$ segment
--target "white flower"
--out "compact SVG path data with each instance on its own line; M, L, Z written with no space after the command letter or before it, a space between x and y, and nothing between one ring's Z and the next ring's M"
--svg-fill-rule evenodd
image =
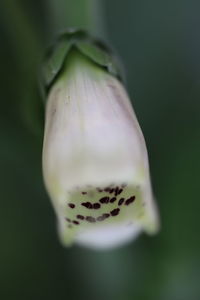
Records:
M45 129L43 152L43 171L45 183L57 215L59 234L63 243L68 246L73 242L95 248L105 248L117 246L135 237L143 230L149 233L155 233L158 228L158 218L152 195L146 146L142 133L126 92L120 82L114 77L79 53L74 51L69 56L66 62L62 73L51 88L47 101Z

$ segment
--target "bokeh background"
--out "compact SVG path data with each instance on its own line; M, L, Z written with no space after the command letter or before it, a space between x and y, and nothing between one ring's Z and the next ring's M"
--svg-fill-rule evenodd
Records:
M160 233L154 237L142 235L134 242L117 249L100 252L74 246L68 250L62 247L57 239L55 216L43 184L41 169L42 129L43 107L37 85L36 75L45 49L57 31L64 29L68 21L70 6L74 4L77 12L81 15L83 9L78 1L50 0L37 1L33 0L1 0L0 5L0 291L1 299L44 299L130 300L200 300L200 294L200 2L193 0L127 0L119 1L113 0L101 1L107 35L123 60L127 75L127 86L147 142L154 190L160 211L162 226Z

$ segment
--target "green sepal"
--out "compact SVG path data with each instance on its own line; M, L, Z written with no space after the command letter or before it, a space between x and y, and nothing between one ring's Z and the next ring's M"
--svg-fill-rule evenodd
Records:
M67 54L71 48L71 41L69 40L70 41L61 40L57 45L54 52L54 50L53 49L51 54L48 58L45 64L44 71L43 69L45 83L47 86L51 84L51 83L54 79L62 67L63 62Z
M48 91L52 85L54 81L62 70L65 61L72 47L74 47L78 50L84 55L95 63L101 67L105 69L111 74L121 80L122 80L122 73L120 70L120 62L114 54L112 50L103 42L95 38L90 35L86 31L74 29L70 29L63 33L58 37L53 46L49 50L45 59L43 67L43 74L42 85L45 89L45 91Z
M100 48L99 45L94 44L93 42L87 41L78 41L76 44L77 48L81 51L80 52L92 60L99 65L107 69L107 71L116 77L118 77L120 78L119 70L117 69L117 65L115 61L114 62L114 58L110 52L108 55L108 51Z

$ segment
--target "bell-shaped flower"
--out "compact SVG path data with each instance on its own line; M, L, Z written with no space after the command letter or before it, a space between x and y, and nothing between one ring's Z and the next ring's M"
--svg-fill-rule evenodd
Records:
M123 86L119 80L75 50L72 50L65 62L63 69L54 83L49 92L46 109L45 132L43 150L43 171L45 184L57 214L59 235L64 245L69 245L73 242L95 248L103 248L114 247L134 238L142 231L149 233L155 233L158 229L158 217L152 194L149 172L148 157L144 138L127 94Z

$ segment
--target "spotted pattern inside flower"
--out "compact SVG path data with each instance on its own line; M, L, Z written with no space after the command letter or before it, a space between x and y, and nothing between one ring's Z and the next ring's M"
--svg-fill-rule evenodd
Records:
M123 183L121 184L111 184L105 187L94 187L90 185L82 187L77 187L73 189L68 192L68 201L66 201L66 206L64 209L66 226L71 230L76 230L80 226L84 227L95 226L101 225L105 223L122 222L129 224L135 219L140 218L144 215L144 202L142 204L140 186L134 186Z

